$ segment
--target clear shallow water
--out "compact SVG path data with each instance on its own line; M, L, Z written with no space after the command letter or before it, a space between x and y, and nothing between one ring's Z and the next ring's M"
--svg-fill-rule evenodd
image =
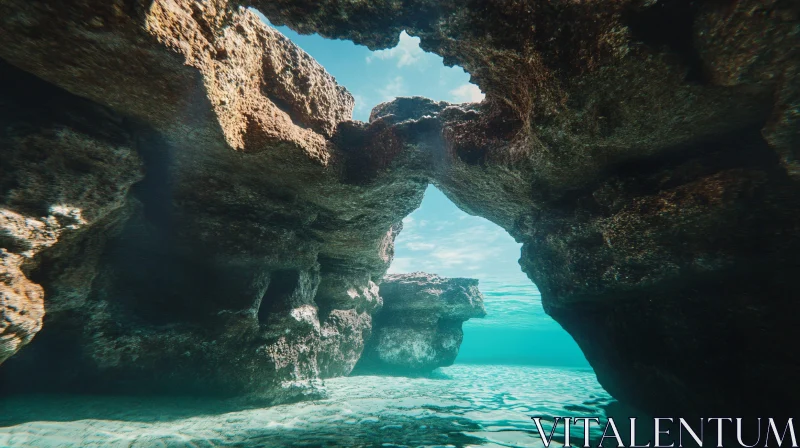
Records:
M597 382L592 370L525 366L456 365L436 372L428 378L360 376L331 379L325 382L330 397L322 400L266 408L242 409L218 400L186 398L76 397L64 396L11 397L0 401L0 447L205 447L222 446L255 447L307 446L475 446L542 447L530 416L604 416L609 397ZM593 425L595 438L601 435Z
M539 291L528 281L482 281L481 286L488 315L483 319L472 319L464 324L464 340L456 364L424 378L361 376L325 380L328 399L264 408L244 408L239 404L207 398L74 396L23 396L0 399L0 447L189 447L448 446L543 447L531 416L605 417L610 398L597 382L594 374L572 338L543 311ZM582 439L582 428L573 426L573 440ZM601 437L600 426L593 426L593 438ZM563 425L556 429L556 438L563 437ZM548 435L552 424L545 422Z
M464 339L456 362L460 363L535 365L578 367L590 368L580 349L569 334L556 322L544 312L541 302L541 295L533 284L525 279L512 281L482 280L479 286L483 294L487 316L482 319L472 319L464 323Z

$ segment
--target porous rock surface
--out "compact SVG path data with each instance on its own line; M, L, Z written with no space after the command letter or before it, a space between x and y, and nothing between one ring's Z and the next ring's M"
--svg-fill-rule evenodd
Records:
M427 373L439 367L452 365L456 358L463 338L462 323L472 318L483 318L486 314L483 304L483 297L478 288L478 280L466 278L443 278L436 275L418 272L409 274L390 274L383 278L380 289L384 305L373 317L373 333L356 368L357 373Z
M800 61L800 7L797 2L742 0L700 2L684 0L544 1L449 1L427 0L354 2L281 0L252 2L274 23L379 48L394 46L400 29L420 38L423 49L442 55L446 63L463 65L487 96L482 104L454 107L403 99L374 117L370 127L391 125L398 129L415 129L405 148L434 147L429 166L432 180L461 208L499 224L523 244L521 266L541 291L544 307L579 343L604 387L616 398L657 415L793 415L800 390L792 381L800 371L800 354L780 347L798 336L791 318L800 310L794 279L800 270L800 190L796 158L800 132L797 72ZM410 112L415 101L420 113Z
M209 1L167 0L30 2L11 0L0 3L0 59L120 116L147 174L125 201L131 217L111 241L63 237L40 253L53 252L55 262L43 264L3 239L5 300L32 308L33 322L6 327L12 353L38 328L36 304L44 287L45 325L31 345L0 367L3 385L41 377L53 353L66 353L57 380L130 388L136 384L263 392L349 371L368 334L370 315L380 302L378 284L389 262L401 219L418 205L426 184L433 182L464 210L496 222L523 244L521 266L541 291L545 310L576 338L605 388L615 397L657 415L792 415L800 398L800 354L782 347L799 336L792 318L800 312L795 280L800 269L800 189L798 185L800 8L796 2L748 0L479 1L429 0L343 2L332 0ZM352 100L319 67L240 6L255 6L274 23L383 49L396 44L401 29L421 38L422 47L464 67L487 95L484 103L455 106L412 97L376 108L369 123L348 122ZM101 264L59 264L57 259L76 259L90 246L105 259ZM79 278L93 278L89 294L69 293ZM33 219L58 216L40 207ZM70 265L88 272L67 276Z
M4 74L0 89L0 268L0 364L26 344L42 327L45 311L43 287L30 279L30 274L45 265L56 284L47 294L68 297L72 305L78 306L86 299L99 257L98 249L130 211L125 199L131 185L142 178L141 161L135 150L135 141L122 124L123 119L109 109L69 94L17 71L0 60L0 72ZM79 254L72 249L76 244L84 247ZM58 305L50 304L47 311L53 311Z
M104 126L117 125L120 135L107 149L78 134L88 154L32 150L24 140L3 146L4 176L12 176L1 197L9 207L23 201L32 208L28 227L9 221L13 239L0 238L10 280L3 280L3 313L12 315L11 326L3 329L3 358L18 350L41 326L43 299L47 318L33 345L0 368L0 387L15 392L47 389L213 393L250 396L263 401L281 401L317 394L317 378L349 374L370 334L371 313L381 305L377 284L392 260L394 239L403 218L418 206L428 182L401 169L362 180L363 173L351 167L348 154L330 140L340 122L350 118L354 99L314 60L248 10L217 1L104 2L89 1L33 3L13 1L0 4L0 38L3 75L25 79L27 84L3 86L33 111L25 129L32 133L47 131L36 115L47 117L50 106L35 95L43 87L74 102L113 111L77 128L105 135ZM57 232L89 227L117 208L127 213L103 238L65 238ZM92 181L99 164L124 149L134 164L123 159L105 168L103 184L95 185L59 167L63 162ZM14 108L7 108L3 125L20 119ZM43 244L27 227L49 232ZM25 158L43 162L32 175ZM20 302L31 310L19 318ZM146 176L125 196L128 187L142 176ZM38 182L25 191L15 185ZM62 162L65 156L88 159Z

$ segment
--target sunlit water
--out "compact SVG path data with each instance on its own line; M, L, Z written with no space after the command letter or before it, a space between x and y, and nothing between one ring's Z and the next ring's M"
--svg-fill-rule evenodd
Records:
M572 415L593 416L602 415L609 398L589 370L512 366L457 365L442 370L429 378L393 378L370 376L339 378L326 381L329 397L323 400L257 409L233 410L226 404L206 399L143 399L108 397L23 397L7 399L0 406L0 446L50 447L59 446L110 447L314 446L541 446L531 416Z
M478 446L542 447L532 416L556 416L603 417L611 401L569 336L543 313L537 290L530 284L489 283L481 286L486 296L487 318L465 324L465 339L457 365L438 370L426 378L358 376L326 380L327 399L265 408L245 408L233 403L206 398L157 398L62 396L13 397L0 400L0 447L210 447L215 446L258 447L306 446ZM593 426L592 437L600 437L600 427ZM563 436L563 426L557 426L556 434ZM582 428L573 427L574 434L582 435ZM544 426L549 435L549 422Z

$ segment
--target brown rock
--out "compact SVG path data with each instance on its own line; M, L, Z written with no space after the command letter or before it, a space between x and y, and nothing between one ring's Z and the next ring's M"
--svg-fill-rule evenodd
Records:
M796 335L789 317L798 312L792 280L800 269L795 158L798 131L797 118L798 9L793 2L711 2L622 0L611 2L530 1L526 2L384 1L352 2L283 0L251 3L273 22L330 37L350 39L375 49L394 46L401 29L421 38L422 47L443 56L447 64L461 64L486 94L484 103L460 108L417 103L418 114L410 113L408 99L378 109L368 130L376 146L389 127L409 151L431 152L428 174L460 208L498 223L524 244L521 265L542 292L545 307L579 342L603 384L615 397L659 415L766 414L791 416L800 391L792 385L800 364L796 354L777 348ZM405 150L393 150L382 153L399 164Z
M60 383L118 389L155 388L250 392L284 399L321 376L347 373L367 336L368 316L381 304L375 286L387 268L401 220L419 204L425 186L432 181L464 210L491 219L524 244L521 265L541 289L546 310L578 340L605 387L616 397L658 415L791 415L800 393L795 384L800 358L781 344L797 336L791 317L799 312L794 295L800 249L796 170L798 13L794 2L693 2L680 0L550 1L448 1L428 0L351 2L292 0L242 2L173 0L138 2L76 0L54 3L7 1L0 6L0 57L50 83L122 115L149 173L124 211L143 204L111 243L87 234L79 245L65 243L66 229L51 246L56 260L75 259L81 246L103 255L101 267L70 274L61 262L39 270L49 320L35 342L2 369L17 381L31 376L59 342L73 349L61 360ZM380 48L393 46L401 29L421 38L423 47L468 70L488 97L482 104L453 106L412 97L378 107L367 124L347 121L353 100L320 67L238 5L256 5L272 22ZM58 285L86 285L85 278L95 279L76 302L59 299ZM59 303L81 304L59 317ZM40 211L30 216L42 222L52 214ZM42 248L34 234L20 238Z
M44 294L41 287L27 279L19 268L22 258L9 253L4 249L0 249L0 364L7 359L32 340L35 334L41 329L44 312Z
M64 259L78 260L81 250L89 250L100 262L80 262L80 272L72 275L66 265L56 263L36 274L43 280L48 321L36 344L2 370L16 390L41 389L42 385L69 390L180 391L246 394L266 402L283 401L317 393L316 378L346 374L354 367L369 332L372 312L381 305L376 284L391 262L393 241L403 217L418 206L428 181L403 169L395 173L363 173L346 149L337 148L330 139L339 123L350 118L354 100L317 63L248 10L235 9L225 2L160 1L150 4L78 1L49 5L20 2L0 5L0 57L60 87L121 113L145 163L147 176L123 202L131 216L107 244L90 238L63 249ZM62 273L74 281L90 280L79 301L62 299L74 291L59 291ZM59 368L40 369L46 363Z
M2 152L0 163L0 315L0 364L26 345L42 327L45 308L43 287L30 279L42 269L48 269L47 291L52 300L47 309L78 307L87 294L96 257L91 251L75 251L82 241L108 238L104 233L125 214L125 197L130 186L141 178L140 166L129 136L120 123L121 119L109 110L62 92L0 62L4 82L0 87L0 145ZM61 261L74 255L67 263L80 266L64 266Z

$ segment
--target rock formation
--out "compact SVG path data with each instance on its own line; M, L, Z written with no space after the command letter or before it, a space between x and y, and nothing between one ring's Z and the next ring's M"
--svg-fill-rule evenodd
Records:
M55 284L45 292L48 297L63 297L65 302L49 302L47 312L64 312L84 302L96 271L100 248L132 210L125 198L131 186L142 178L141 161L135 150L135 141L123 124L124 119L107 108L69 94L20 72L0 61L3 81L0 85L0 146L2 153L0 160L0 363L28 343L42 327L45 309L44 302L45 290L28 277L40 267L48 270L48 276Z
M367 373L425 373L440 367L452 365L456 358L463 338L462 323L471 318L482 318L487 314L483 306L483 297L478 288L478 280L465 278L446 278L424 273L386 275L383 279L379 289L385 305L373 316L372 334L355 371Z
M743 0L717 1L660 0L467 2L427 0L355 2L279 0L251 2L274 23L329 37L346 38L375 49L394 46L400 29L420 38L422 48L443 55L446 64L461 64L486 94L483 104L459 108L425 105L416 117L407 105L387 107L403 113L374 120L371 125L418 129L406 146L411 152L426 144L433 147L430 178L462 209L497 223L523 244L521 266L541 291L545 310L576 338L605 388L619 399L657 415L792 415L800 394L792 379L800 372L800 354L780 347L797 336L791 319L800 309L793 279L800 269L800 217L796 154L800 147L800 81L800 8L796 2Z
M354 100L315 61L249 11L217 2L169 1L137 4L101 1L52 3L4 2L0 7L0 57L17 67L2 65L3 74L26 82L3 86L32 112L24 116L8 107L3 125L15 119L32 137L10 141L3 149L3 206L24 217L10 216L2 246L11 281L3 280L3 312L11 315L11 326L2 329L3 358L17 350L41 327L42 287L47 317L35 343L0 369L2 387L17 391L57 388L98 390L200 392L246 394L265 401L282 401L316 391L316 378L350 373L370 332L371 312L381 305L376 284L392 260L392 242L405 216L418 206L428 181L408 168L363 179L346 151L336 147L331 138L340 122L350 117ZM81 106L70 121L46 124L51 105L37 97L41 90ZM58 233L98 227L98 235L66 238ZM62 137L63 155L37 133ZM77 113L93 109L109 111L81 121ZM49 232L41 244L29 227ZM141 177L140 158L146 176L126 196L127 188ZM31 310L18 319L19 301ZM50 150L33 152L30 141ZM104 168L102 182L90 183ZM28 228L16 223L29 217ZM101 223L115 229L101 232Z
M748 0L477 1L429 0L339 2L334 0L165 0L33 2L10 0L0 3L0 55L3 74L28 79L14 94L38 119L9 134L10 108L4 114L2 190L2 307L6 325L0 328L0 358L15 352L39 329L44 299L45 324L34 342L0 368L0 385L75 385L117 389L154 388L263 394L311 385L316 377L348 373L369 334L371 315L380 302L377 283L387 268L401 219L418 205L426 184L433 182L461 208L497 223L523 244L521 265L541 291L545 309L577 339L605 388L618 399L660 415L792 415L800 393L794 381L800 371L800 354L782 347L798 335L792 318L800 312L794 280L800 269L799 94L800 9L797 2ZM348 121L352 100L317 64L241 6L256 6L274 23L379 48L392 47L401 29L421 38L422 47L464 67L487 95L483 103L455 106L418 99L401 99L375 109L369 124ZM65 115L55 115L34 96L45 85L65 100ZM110 185L95 185L95 170L106 170ZM146 176L126 195L127 188L141 176L139 158Z

